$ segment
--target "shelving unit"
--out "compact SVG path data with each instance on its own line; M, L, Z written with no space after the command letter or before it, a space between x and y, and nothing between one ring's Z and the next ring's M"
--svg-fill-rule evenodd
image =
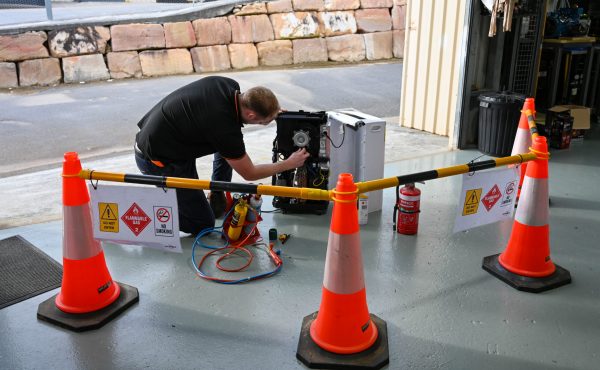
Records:
M593 47L591 52L592 54L592 58L590 71L589 86L586 103L585 105L591 108L597 115L600 111L600 48L600 44L596 43Z
M536 96L536 108L542 112L555 105L566 104L585 105L588 101L588 95L590 91L590 78L595 55L594 46L596 38L592 37L574 37L576 38L544 39L542 46L542 54L538 76Z

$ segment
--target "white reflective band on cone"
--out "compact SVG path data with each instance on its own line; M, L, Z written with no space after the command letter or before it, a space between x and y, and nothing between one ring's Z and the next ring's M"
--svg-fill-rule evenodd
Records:
M64 221L63 240L63 257L75 260L82 260L98 255L102 250L100 242L93 238L93 230L92 221L89 203L79 206L65 206L63 212Z
M330 231L328 243L323 286L331 292L339 294L352 294L364 289L364 279L360 241L359 233L341 235Z
M529 152L529 148L532 143L530 139L531 135L529 130L518 128L513 147L511 154L511 156L521 154L525 154Z
M532 178L525 176L518 205L515 216L515 220L525 225L534 226L543 226L547 225L549 220L548 179Z

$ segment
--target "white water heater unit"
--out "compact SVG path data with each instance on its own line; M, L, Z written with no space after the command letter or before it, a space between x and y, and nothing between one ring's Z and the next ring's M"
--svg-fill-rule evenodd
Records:
M383 178L385 157L385 136L386 122L380 118L363 113L352 108L327 111L328 119L328 134L331 140L329 147L330 164L329 189L335 188L340 173L352 173L355 183ZM382 210L382 190L365 193L368 197L368 213Z

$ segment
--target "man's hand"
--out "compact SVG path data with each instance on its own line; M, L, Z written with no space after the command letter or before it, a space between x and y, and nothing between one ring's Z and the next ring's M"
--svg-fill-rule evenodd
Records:
M285 161L289 168L287 169L292 169L297 168L303 165L305 161L310 155L306 150L305 148L301 148L290 155Z
M290 155L286 160L268 164L262 164L254 165L248 154L244 154L241 158L235 159L226 159L230 166L247 181L256 181L281 172L294 169L303 165L309 154L303 147Z

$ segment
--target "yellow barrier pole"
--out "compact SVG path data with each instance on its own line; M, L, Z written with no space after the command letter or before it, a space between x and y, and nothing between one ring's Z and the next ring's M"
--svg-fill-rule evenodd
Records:
M539 135L536 123L535 122L534 113L530 110L528 109L524 111L527 118L532 140Z
M300 188L255 184L250 184L216 181L202 180L186 178L133 174L103 172L94 170L84 169L77 175L81 178L89 180L99 180L115 182L133 183L157 186L167 188L178 188L195 189L217 191L225 191L264 195L268 195L315 200L328 200L331 198L330 191L321 189L311 188Z
M448 167L412 174L357 183L359 193L363 193L406 184L446 177L467 173L513 164L517 164L530 161L536 159L536 153L532 153L522 154L465 164Z
M114 173L83 169L78 175L81 179L144 184L168 188L180 188L235 192L296 198L311 200L330 200L332 196L332 191L314 188L299 188L269 185L236 183L149 175ZM359 193L363 193L415 182L430 180L440 178L513 164L518 164L536 159L536 153L528 153L442 168L411 174L356 183Z

